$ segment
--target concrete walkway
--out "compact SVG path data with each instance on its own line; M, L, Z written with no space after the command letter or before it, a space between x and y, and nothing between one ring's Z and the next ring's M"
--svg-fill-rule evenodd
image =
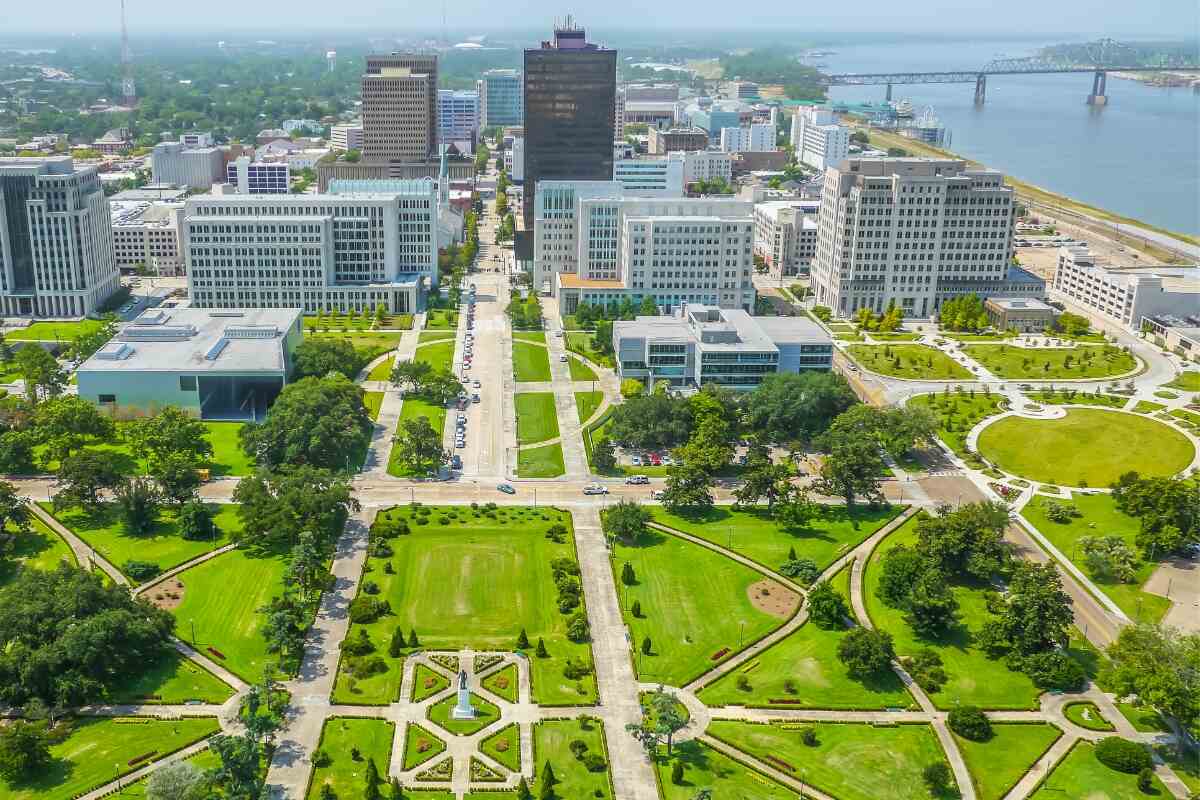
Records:
M79 565L84 568L100 568L115 584L129 586L130 582L122 572L108 561L93 548L68 528L60 523L54 516L45 510L37 503L30 501L25 504L37 518L66 541Z
M393 386L387 384L380 389L384 394L379 413L375 422L371 440L361 472L372 477L384 478L388 476L387 470L392 447L392 440L399 421L403 402L401 393ZM391 357L398 362L412 359L419 342L419 329L404 333L394 353L386 354L383 358Z

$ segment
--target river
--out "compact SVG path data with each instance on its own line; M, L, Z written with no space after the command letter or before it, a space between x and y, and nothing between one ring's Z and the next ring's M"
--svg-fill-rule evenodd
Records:
M986 103L977 109L973 102L974 84L895 85L892 99L909 98L918 114L929 105L951 131L950 149L1026 181L1073 198L1179 232L1200 235L1200 95L1189 88L1156 88L1109 75L1107 83L1108 106L1094 108L1084 103L1092 82L1091 74L989 76ZM817 58L826 73L977 69L993 58L1029 56L1044 43L991 41L904 42L828 47L835 53ZM883 101L885 86L833 87L832 98L854 102Z

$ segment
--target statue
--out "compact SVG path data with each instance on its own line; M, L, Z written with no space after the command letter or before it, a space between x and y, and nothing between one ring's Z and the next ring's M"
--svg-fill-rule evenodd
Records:
M470 691L468 685L467 674L464 670L460 670L458 677L458 701L451 715L453 719L467 720L475 718L475 710L471 704L470 699Z

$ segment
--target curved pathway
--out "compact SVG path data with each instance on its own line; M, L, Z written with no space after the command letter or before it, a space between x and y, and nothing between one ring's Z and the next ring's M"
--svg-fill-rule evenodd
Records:
M149 581L132 589L132 595L137 596L191 568L237 548L239 543L233 542L207 552L180 564L156 576Z
M42 508L38 503L27 501L26 505L37 518L66 541L74 554L77 562L80 566L89 565L100 568L114 583L129 587L130 583L127 577L90 545L68 528L60 523L54 516Z

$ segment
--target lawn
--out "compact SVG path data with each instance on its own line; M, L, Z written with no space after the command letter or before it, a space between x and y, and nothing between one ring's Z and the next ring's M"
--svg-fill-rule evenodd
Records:
M494 694L511 703L516 703L518 699L518 673L515 664L509 664L501 669L494 671L482 680L481 686Z
M592 368L576 357L572 356L568 358L568 363L570 374L571 381L593 381L598 380L598 376Z
M68 800L113 781L118 775L124 775L217 732L219 728L216 717L187 717L175 720L141 718L135 722L124 722L132 718L93 718L68 720L60 724L69 726L71 732L63 740L51 746L52 765L32 780L15 787L0 779L0 797L13 800ZM152 753L152 757L129 765L129 761Z
M597 391L592 391L588 392L578 392L574 393L579 421L583 424L590 419L602 404L604 399L603 392Z
M1042 420L1010 416L992 423L982 430L978 439L978 452L1002 469L1031 480L1062 486L1106 487L1127 471L1136 471L1145 476L1172 476L1188 466L1195 454L1195 448L1185 435L1165 424L1131 414L1099 409L1070 408L1062 419Z
M1142 800L1148 795L1137 788L1137 775L1115 771L1098 761L1094 755L1095 745L1080 740L1054 769L1038 789L1030 796L1031 800L1059 800L1063 798L1084 798L1088 800ZM1155 776L1151 794L1164 798L1172 796Z
M850 355L865 369L888 376L912 379L943 380L969 380L973 377L971 373L944 353L930 346L910 344L891 345L850 345L847 349Z
M1029 522L1094 582L1132 619L1158 622L1170 608L1171 602L1167 598L1142 591L1140 587L1146 582L1157 567L1155 563L1140 561L1132 583L1120 583L1099 575L1089 568L1083 553L1075 546L1079 539L1088 536L1117 536L1124 540L1134 552L1140 554L1141 550L1135 544L1140 525L1138 520L1119 511L1110 494L1076 494L1068 501L1036 496L1021 511ZM1082 514L1066 523L1052 522L1047 515L1046 510L1055 502L1072 506Z
M180 705L190 701L197 701L213 704L223 703L233 695L233 689L201 666L184 657L172 647L164 648L163 656L155 662L146 664L144 669L139 674L126 676L126 680L112 689L110 700L114 703L156 703Z
M20 535L10 526L5 533L16 536L10 543L4 559L0 560L0 586L7 585L16 575L19 567L49 571L55 569L64 560L73 566L76 562L73 552L64 540L37 518L31 515L29 532Z
M419 333L418 338L419 345L429 342L451 340L457 336L455 331L444 330L446 331L423 331Z
M655 766L662 797L666 800L693 800L700 789L712 789L714 797L723 800L797 800L798 794L742 763L731 758L699 741L694 740L676 744L672 758L665 756L665 748L661 748L655 758ZM684 781L677 786L669 779L675 759L684 764Z
M1105 719L1099 708L1094 703L1084 701L1082 702L1073 702L1066 705L1063 710L1065 717L1076 725L1090 730L1105 731L1111 731L1115 729L1113 725Z
M395 361L393 354L389 354L388 357L384 358L370 370L366 378L369 381L385 381L389 380Z
M377 421L385 393L383 392L367 391L363 393L363 404L373 421Z
M516 724L510 724L483 740L480 745L481 751L510 770L517 773L520 769L520 756L519 729Z
M884 332L864 331L865 334L876 340L883 341L914 341L920 338L921 334L913 332Z
M422 664L417 664L414 671L414 676L412 696L412 702L417 703L440 692L449 686L449 680L440 673Z
M1186 425L1200 426L1200 413L1183 409L1173 409L1168 413Z
M1138 732L1149 733L1169 732L1170 728L1166 722L1156 710L1148 706L1136 706L1131 703L1116 703L1118 710Z
M93 332L103 327L104 323L98 320L88 319L82 319L77 321L56 321L34 322L26 327L4 332L4 339L10 342L38 340L43 341L59 341L66 344L80 334Z
M243 529L235 504L211 504L210 509L214 511L216 538L212 540L187 540L180 535L174 508L164 508L151 534L146 536L131 536L126 534L114 503L105 503L98 513L90 515L78 509L63 510L55 513L51 503L40 503L41 506L118 568L130 560L146 561L158 564L162 572L230 542L230 537ZM130 578L134 585L140 583Z
M395 435L403 435L404 430L403 423L423 416L427 418L433 428L441 434L444 430L445 421L447 412L444 406L437 405L416 397L405 397L403 403L396 430ZM412 471L407 469L399 460L399 449L393 446L390 452L388 468L388 474L397 477L412 477Z
M1138 400L1132 409L1136 413L1150 415L1166 409L1166 405L1146 400Z
M1004 379L1035 379L1040 380L1106 378L1125 374L1135 370L1137 363L1133 356L1112 345L1082 346L1071 348L1043 348L1029 349L1000 344L970 344L964 346L964 352L998 377Z
M1168 383L1164 384L1165 386L1191 392L1200 392L1200 371L1196 370L1187 370L1180 373L1175 379Z
M1039 403L1055 405L1080 405L1122 409L1130 399L1122 396L1101 394L1098 390L1091 394L1074 389L1062 388L1063 389L1028 392L1027 396L1032 400Z
M551 380L551 374L547 348L539 345L514 340L512 347L512 355L515 380L519 382L547 382Z
M659 506L649 507L657 523L697 536L746 556L774 571L788 559L789 551L793 549L798 557L810 559L823 569L876 531L900 513L901 507L891 506L880 509L871 509L861 506L848 511L845 506L822 506L820 514L803 529L784 529L771 519L765 507L737 510L730 506L715 506L695 515L674 514Z
M555 443L538 447L519 449L518 454L518 460L517 473L519 477L528 478L550 478L559 476L565 473L565 463L561 443Z
M428 709L428 719L435 725L455 735L468 736L476 733L499 719L500 713L498 706L475 693L470 693L470 701L476 715L471 719L456 719L452 717L452 711L457 704L457 694L451 694Z
M415 349L415 361L429 363L434 370L450 371L452 366L455 347L455 339L448 339L420 345Z
M569 616L559 612L550 561L556 558L575 560L570 513L549 508L504 507L491 511L466 507L431 507L428 515L415 515L411 506L401 506L381 512L381 517L407 520L413 533L392 539L394 575L385 572L380 557L368 561L369 578L380 586L380 597L389 601L393 613L364 626L378 647L385 647L395 627L417 632L422 648L453 650L468 646L479 649L512 650L523 627L532 643L544 638L549 657L531 659L533 701L543 704L584 704L596 702L594 680L588 675L577 682L562 676L568 658L591 665L590 645L573 643L565 637ZM394 693L385 689L369 695L365 690L356 702L389 704ZM546 538L546 531L554 524L566 525L567 532L560 543ZM392 685L399 681L399 667L387 658Z
M519 341L534 342L546 344L545 331L515 331L512 336L513 340Z
M374 351L378 355L397 347L403 335L401 332L378 332L360 331L362 332L334 333L309 333L305 335L309 338L342 339L348 342L357 349L369 351Z
M406 729L404 757L402 767L405 771L413 769L429 761L446 750L446 744L442 739L424 727L415 723L408 723Z
M517 421L517 439L519 444L524 445L550 440L559 436L555 396L552 392L527 392L514 395Z
M865 724L818 723L814 725L818 738L817 746L806 746L801 741L796 724L758 724L727 720L713 720L708 729L709 735L738 749L769 765L841 800L877 800L882 797L932 798L920 774L926 765L946 760L932 728L927 725L872 726Z
M602 353L596 349L595 338L596 334L592 332L572 331L564 334L566 346L568 350L584 357L593 362L610 369L616 367L612 355Z
M322 730L319 748L325 752L331 761L328 765L314 768L309 784L308 799L319 798L322 785L329 784L336 797L357 797L362 795L368 759L372 759L386 783L389 768L395 730L394 722L379 719L334 717L327 720ZM352 757L351 748L358 748L360 759L356 760Z
M1006 398L1002 395L971 391L969 392L948 392L916 396L909 400L909 405L925 405L936 415L939 423L938 438L960 456L966 456L966 436L979 421L1005 410Z
M952 734L971 774L978 800L1002 800L1012 788L1062 734L1059 729L1049 724L1012 724L992 723L992 738L984 742L976 742Z
M938 330L937 336L948 339L961 342L991 342L1002 341L1006 338L1010 338L1012 334L1008 332L995 332L978 334L964 333L942 331Z
M288 559L283 555L273 555L238 549L220 555L181 573L178 577L185 587L180 605L172 611L176 619L176 635L248 682L259 681L266 666L277 664L277 657L267 652L267 644L261 633L266 616L258 611L274 597L282 593L282 579L287 570Z
M213 447L213 456L209 462L202 462L202 466L208 467L214 477L229 476L238 477L252 474L255 464L242 448L239 439L239 432L244 424L240 422L221 422L207 421L203 423L207 429L206 438ZM109 453L121 463L122 468L144 474L147 468L144 459L135 458L130 445L118 438L118 442L100 443L95 440L89 441L88 446ZM45 445L37 445L34 449L35 461L40 464ZM56 472L59 466L57 461L50 461L43 464L48 472ZM124 426L118 422L118 435Z
M633 566L637 581L632 587L619 582L623 612L630 629L635 664L640 680L682 686L783 623L784 619L756 609L750 598L749 587L763 579L761 574L708 549L664 533L649 530L635 546L614 544L612 567L619 578L627 561ZM640 602L643 617L634 619L631 604ZM653 646L649 655L642 653L642 642L648 636Z
M452 330L458 328L458 323L459 311L452 309L432 309L427 312L425 325L425 329L430 330Z
M608 769L597 772L588 771L581 760L577 759L568 746L573 740L581 740L587 747L587 754L599 753L607 763L608 757L602 725L596 720L584 718L574 720L547 720L536 723L533 730L534 739L533 756L535 778L539 778L543 767L548 762L552 765L558 782L555 786L554 796L566 800L600 797L608 798L613 796Z
M352 316L341 313L332 313L328 314L304 314L304 326L307 331L315 331L319 329L326 329L339 330L343 328L348 328L355 331L365 331L372 326L374 319L372 315L365 315L357 313Z
M918 516L914 517L888 536L872 554L864 576L864 599L869 614L875 626L892 634L897 655L908 656L920 649L930 647L941 656L948 681L939 691L929 695L938 708L953 708L957 703L977 705L986 709L1037 709L1039 691L1026 675L1006 669L1003 659L992 659L983 651L972 646L984 623L991 618L984 601L984 586L966 585L955 580L951 583L954 596L959 604L960 626L943 640L924 640L917 637L907 622L903 611L884 605L876 595L880 570L879 563L885 551L902 544L915 545Z

